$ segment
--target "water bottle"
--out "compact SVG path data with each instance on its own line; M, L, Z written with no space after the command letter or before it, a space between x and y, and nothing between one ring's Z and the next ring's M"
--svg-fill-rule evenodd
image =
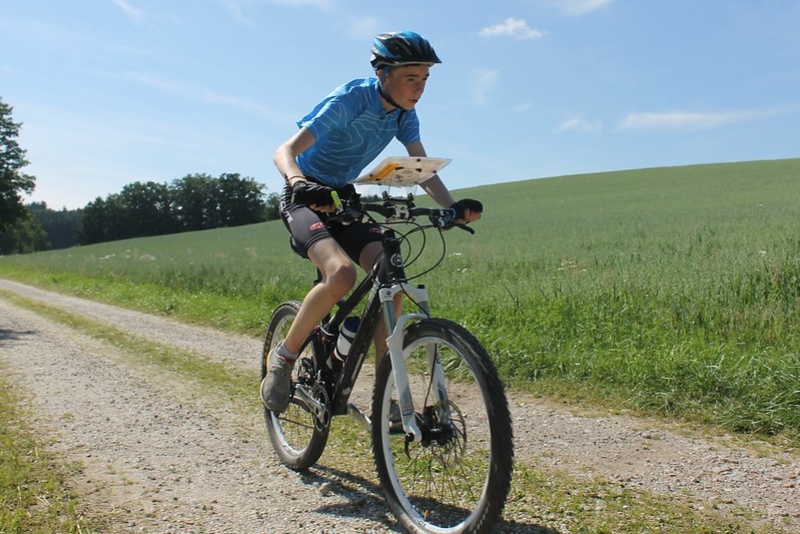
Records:
M334 353L337 359L343 361L346 357L349 351L356 332L360 323L360 318L353 316L346 318L340 331Z

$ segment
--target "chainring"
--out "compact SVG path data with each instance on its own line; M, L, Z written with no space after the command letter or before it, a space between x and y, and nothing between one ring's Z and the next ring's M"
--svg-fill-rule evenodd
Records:
M329 427L331 420L331 406L330 397L323 381L317 380L312 389L311 393L314 399L324 406L324 410L322 414L316 414L315 417L314 422L316 430L321 432Z

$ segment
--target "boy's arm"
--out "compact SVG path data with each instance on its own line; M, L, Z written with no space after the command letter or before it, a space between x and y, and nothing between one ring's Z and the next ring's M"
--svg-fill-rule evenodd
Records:
M309 148L315 143L315 139L313 135L306 127L303 127L291 137L277 148L273 156L273 162L289 185L293 185L298 180L303 179L303 174L296 162L296 157Z
M473 222L481 218L483 206L478 202L466 199L457 203L448 189L437 174L419 185L441 206L446 208L455 207L461 217L459 221L466 223ZM427 156L424 148L421 142L417 141L406 146L409 156L423 157Z
M450 208L455 202L455 200L438 175L435 175L419 185L433 198L433 200L443 207ZM406 146L409 156L424 157L428 156L421 142L418 141Z

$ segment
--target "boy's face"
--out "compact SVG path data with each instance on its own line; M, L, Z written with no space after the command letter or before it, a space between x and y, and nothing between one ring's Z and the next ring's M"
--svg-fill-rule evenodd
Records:
M393 67L389 69L388 73L383 81L383 88L390 97L405 110L410 110L418 103L424 91L429 75L430 66L426 65L404 65L406 66ZM383 72L379 71L379 76L383 77Z

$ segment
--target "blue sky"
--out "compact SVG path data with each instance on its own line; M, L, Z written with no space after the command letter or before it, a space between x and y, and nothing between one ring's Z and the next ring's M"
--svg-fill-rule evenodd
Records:
M430 155L454 159L442 176L451 189L561 175L659 166L800 157L800 1L784 0L409 0L399 3L334 0L6 0L0 20L0 96L23 125L19 139L31 164L24 170L38 178L32 200L46 201L51 208L77 208L135 181L171 182L188 174L236 172L265 184L267 193L278 191L282 181L271 161L274 148L295 131L295 121L334 88L349 79L371 75L368 58L373 34L406 28L428 36L444 63L433 68L425 96L417 107L421 120L423 141ZM393 142L384 155L404 154L403 147Z

